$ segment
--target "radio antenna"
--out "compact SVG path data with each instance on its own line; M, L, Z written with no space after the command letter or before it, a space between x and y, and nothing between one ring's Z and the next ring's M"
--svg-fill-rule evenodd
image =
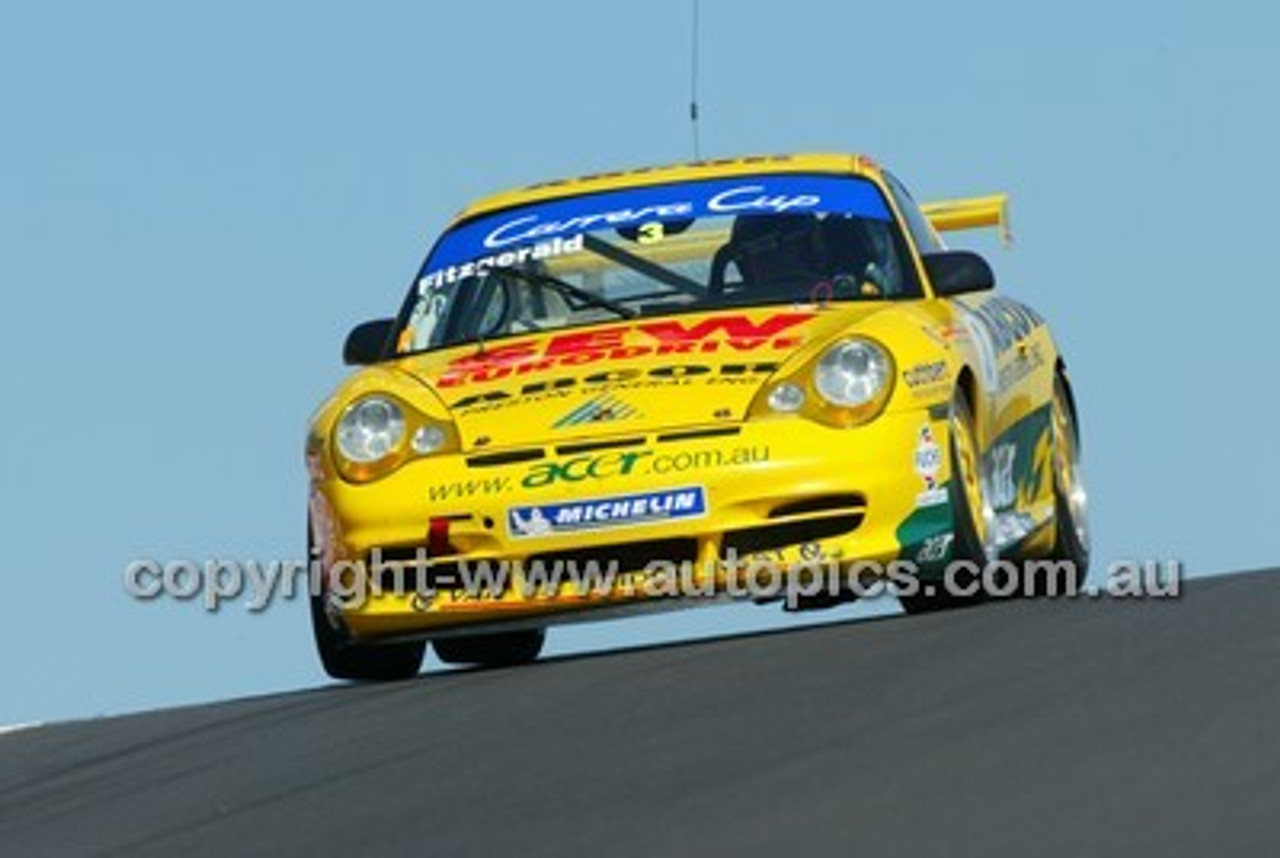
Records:
M701 161L700 146L698 90L699 64L699 40L700 29L699 0L692 0L691 74L690 117L692 128L694 159Z

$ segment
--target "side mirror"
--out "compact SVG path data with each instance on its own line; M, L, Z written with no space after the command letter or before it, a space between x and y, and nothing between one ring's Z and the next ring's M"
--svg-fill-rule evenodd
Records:
M954 250L928 254L921 258L935 293L939 296L949 296L967 293L992 290L995 286L995 276L989 264L978 253L962 250Z
M390 318L368 321L358 325L349 332L343 348L343 360L345 364L357 366L369 365L380 361L383 357L394 328L395 320Z

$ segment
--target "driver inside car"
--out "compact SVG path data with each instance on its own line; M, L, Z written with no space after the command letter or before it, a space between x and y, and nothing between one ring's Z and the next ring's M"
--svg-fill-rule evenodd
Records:
M827 298L879 298L893 293L893 278L883 265L886 247L873 233L872 224L855 217L833 214L825 216L776 214L738 216L733 225L729 242L720 248L713 260L709 290L712 295L740 292L758 295L763 291L792 295L797 299L812 299L824 292ZM737 280L727 280L731 268L738 276Z

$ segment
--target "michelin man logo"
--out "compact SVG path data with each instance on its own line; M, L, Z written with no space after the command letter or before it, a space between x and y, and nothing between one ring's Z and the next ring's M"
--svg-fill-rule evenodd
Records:
M553 528L552 524L544 515L540 509L534 507L529 512L527 518L521 518L518 512L514 510L511 511L511 521L513 529L521 536L540 536L551 532Z

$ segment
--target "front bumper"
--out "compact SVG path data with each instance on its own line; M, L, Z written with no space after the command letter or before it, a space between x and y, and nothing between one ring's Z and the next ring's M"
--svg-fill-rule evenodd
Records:
M330 585L348 598L336 613L356 641L428 637L464 627L534 620L544 624L561 621L582 610L661 602L677 607L668 590L656 597L632 574L601 590L567 582L531 589L525 571L533 564L616 562L619 573L640 573L650 560L689 561L698 595L724 595L724 584L751 561L764 560L783 568L803 563L885 562L915 556L951 533L951 514L944 487L949 476L947 421L922 410L886 414L864 426L839 430L798 418L778 418L636 435L609 435L592 442L436 457L414 461L377 482L355 485L334 479L312 484L312 528L326 564L347 560L362 570L357 592L334 576ZM478 592L462 578L459 561L509 574L503 585ZM529 527L530 518L571 519L594 510L629 515L587 526ZM700 499L681 514L643 518L629 513L661 508L673 490ZM430 556L422 572L416 561Z

